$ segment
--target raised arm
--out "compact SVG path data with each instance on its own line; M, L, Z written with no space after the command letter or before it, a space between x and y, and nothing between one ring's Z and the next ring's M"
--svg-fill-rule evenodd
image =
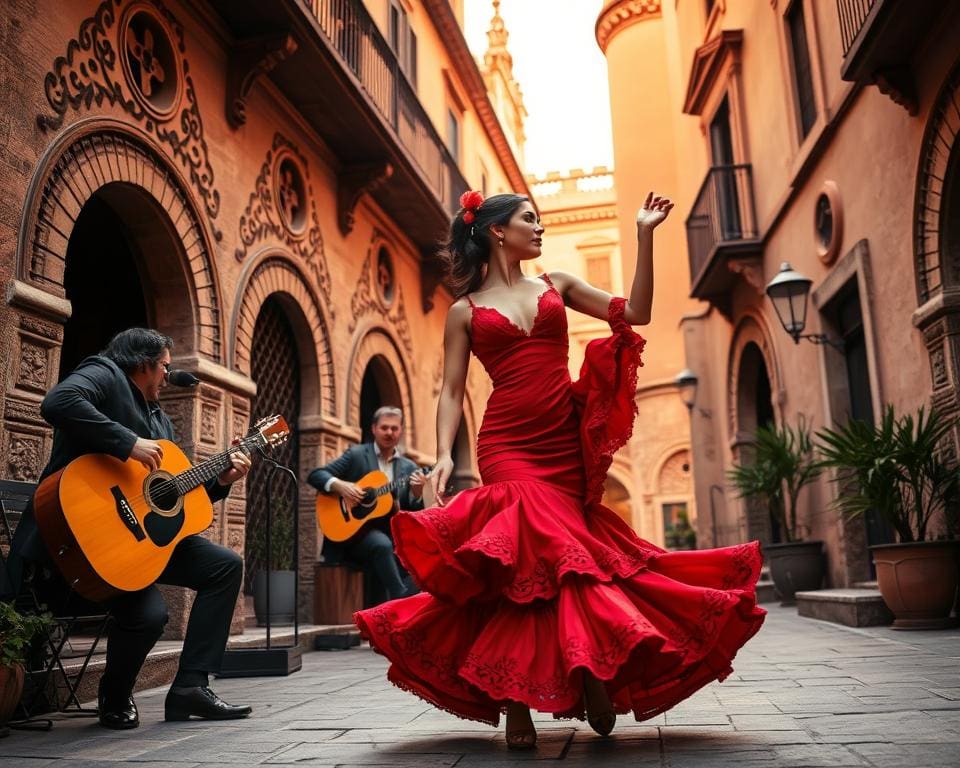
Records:
M623 318L632 325L645 325L650 322L651 316L654 282L653 275L653 229L664 221L674 205L668 198L656 196L651 192L637 215L637 255L634 277ZM611 295L591 285L578 276L565 273L551 273L552 280L569 308L603 320L607 319Z
M462 413L466 378L469 361L470 345L469 326L471 307L462 299L452 305L448 313L444 333L444 366L443 381L439 397L437 415L437 464L430 473L429 480L439 506L443 506L443 496L453 471L452 448Z

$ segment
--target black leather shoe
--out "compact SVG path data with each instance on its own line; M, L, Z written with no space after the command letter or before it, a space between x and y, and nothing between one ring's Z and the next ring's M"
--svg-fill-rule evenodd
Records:
M192 715L202 719L217 720L237 719L248 716L252 711L251 706L241 706L231 705L225 702L208 687L204 686L194 687L171 687L166 697L165 704L165 721L182 721L189 720Z
M134 729L140 725L138 711L132 695L124 697L117 697L106 695L101 689L98 693L98 717L100 725L107 728L118 730Z

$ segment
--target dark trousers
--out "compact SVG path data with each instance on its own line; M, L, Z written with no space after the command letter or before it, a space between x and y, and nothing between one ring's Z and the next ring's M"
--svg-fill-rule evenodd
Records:
M325 541L323 550L326 561L334 562L351 561L361 566L365 571L374 575L382 589L377 592L386 592L386 598L391 600L403 596L411 585L409 576L401 566L395 555L393 542L389 535L377 527L369 527L347 543Z
M243 560L237 553L195 534L182 540L176 547L167 566L158 579L158 583L189 588L197 592L190 614L180 662L180 670L204 674L219 672L243 575ZM105 602L114 619L108 638L106 668L103 677L103 691L124 698L132 691L141 667L148 653L160 637L168 619L166 605L158 588L153 585L143 590L121 594Z

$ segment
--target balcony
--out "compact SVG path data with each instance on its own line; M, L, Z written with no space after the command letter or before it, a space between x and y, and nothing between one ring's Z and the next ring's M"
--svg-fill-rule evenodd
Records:
M737 279L730 260L760 256L762 246L757 229L752 184L751 166L747 164L734 165L714 166L709 170L686 222L692 297L707 300L724 310L729 304L729 295Z
M950 4L940 0L836 0L844 55L841 70L841 79L864 84L876 84L880 91L905 108L912 115L917 114L917 95L910 63L915 53Z
M244 122L243 101L254 79L267 76L330 148L338 163L338 218L344 234L353 228L353 209L361 195L367 191L423 251L431 250L445 231L461 193L467 189L467 183L401 69L398 60L361 0L278 0L269 4L254 0L208 0L237 41L231 56L227 112L234 125Z

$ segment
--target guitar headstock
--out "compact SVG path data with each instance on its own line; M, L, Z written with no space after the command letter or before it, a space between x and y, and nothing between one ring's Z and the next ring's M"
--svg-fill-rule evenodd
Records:
M264 447L275 447L286 441L290 436L290 428L282 415L277 414L272 416L261 419L256 422L253 428L253 434Z

